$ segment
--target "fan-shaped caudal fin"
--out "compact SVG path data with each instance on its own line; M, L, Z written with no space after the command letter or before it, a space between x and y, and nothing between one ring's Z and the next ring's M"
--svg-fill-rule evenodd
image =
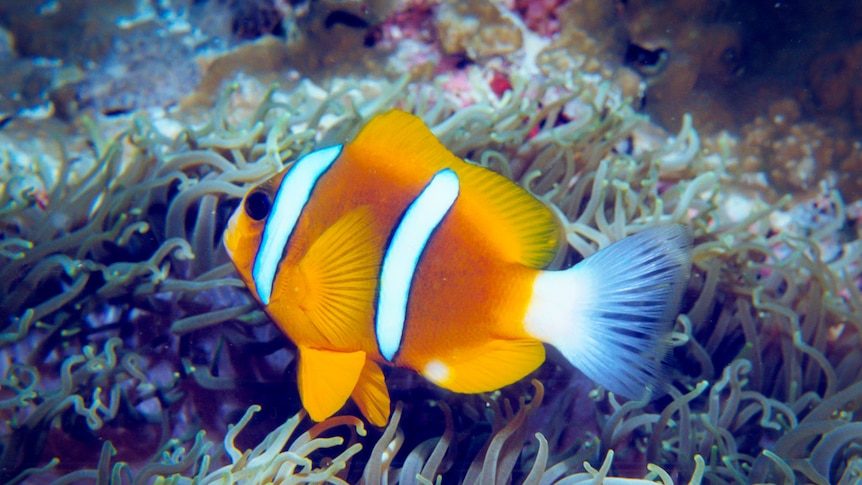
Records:
M681 297L690 273L692 239L686 227L678 224L652 228L626 238L602 250L570 269L558 272L543 272L537 277L525 322L527 331L537 338L557 347L568 360L598 384L617 394L632 399L649 397L651 390L658 389L663 371L661 362L666 354L673 320L678 311Z

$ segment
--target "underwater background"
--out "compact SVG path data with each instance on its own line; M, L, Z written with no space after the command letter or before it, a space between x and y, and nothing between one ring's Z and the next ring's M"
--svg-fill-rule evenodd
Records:
M862 7L859 1L806 2L646 0L501 0L488 2L355 0L0 0L0 483L557 483L616 483L610 477L630 478L626 483L861 483L862 465ZM565 267L627 235L657 224L684 222L695 231L694 270L675 327L670 362L674 392L654 402L621 401L573 369L556 353L528 379L493 393L461 396L441 389L406 371L386 370L396 412L384 430L364 425L351 403L338 415L316 425L304 415L296 390L295 349L260 310L234 272L220 240L228 217L248 189L304 153L350 139L369 118L394 107L418 114L454 154L506 175L550 205L564 223L569 247Z

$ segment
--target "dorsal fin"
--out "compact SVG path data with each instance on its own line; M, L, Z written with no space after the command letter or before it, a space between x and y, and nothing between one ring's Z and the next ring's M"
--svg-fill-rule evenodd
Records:
M560 248L562 239L560 227L553 213L540 201L508 179L487 169L464 161L453 154L441 144L419 117L397 110L393 110L372 119L350 144L345 147L345 154L374 169L390 171L398 180L413 180L421 176L425 181L444 168L451 168L458 175L461 186L461 201L475 227L487 241L496 246L504 259L535 268L543 268L553 260Z
M477 200L475 206L468 209L485 231L487 236L503 250L504 257L532 268L542 269L552 262L560 249L562 238L562 231L554 214L540 201L505 177L479 166L462 161L453 167L462 182L463 192L474 196Z

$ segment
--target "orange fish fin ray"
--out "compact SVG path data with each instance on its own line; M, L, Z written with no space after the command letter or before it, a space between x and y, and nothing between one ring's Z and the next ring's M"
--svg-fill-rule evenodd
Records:
M464 209L478 228L479 237L496 247L504 259L534 268L544 268L555 258L562 244L562 232L553 212L537 199L508 179L482 167L464 161L444 147L419 117L397 110L393 110L373 118L345 148L346 156L375 168L394 173L397 180L409 181L431 176L441 169L450 168L458 175L461 186L459 197L463 202Z
M299 264L302 280L300 306L317 329L329 338L335 348L344 348L354 344L365 335L361 330L366 327L373 310L372 303L380 266L380 249L382 238L373 226L373 215L370 207L362 206L343 216L331 226L315 241Z
M455 358L432 359L420 370L423 376L441 387L460 393L472 393L492 391L520 380L539 366L545 360L545 349L541 342L531 339L522 339L518 340L491 340L482 345L470 350L469 354L459 355Z
M441 144L419 117L399 110L392 110L372 118L350 143L345 146L345 156L360 155L353 159L413 178L419 173L434 173L460 160Z
M353 393L362 372L367 355L363 351L351 352L339 352L299 346L298 381L299 392L304 407L314 421L322 421L334 414L345 404L349 396Z
M462 161L453 168L461 182L464 198L474 197L475 201L468 210L478 223L487 224L485 232L491 243L499 246L505 259L538 269L544 268L554 260L560 250L563 239L563 233L560 225L552 211L540 201L523 189L505 177L482 167Z
M662 394L663 378L666 372L662 362L668 351L670 335L690 273L692 238L686 227L679 225L667 225L649 229L623 239L602 250L566 271L543 272L536 278L532 298L525 317L525 328L530 335L554 346L576 367L598 384L619 395L633 399L656 397Z
M352 398L368 421L375 426L384 426L388 423L390 414L390 398L385 382L383 373L378 364L367 358L356 385L351 395Z

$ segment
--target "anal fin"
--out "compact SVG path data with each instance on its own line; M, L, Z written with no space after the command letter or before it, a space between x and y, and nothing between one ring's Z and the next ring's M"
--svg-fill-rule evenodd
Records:
M351 397L367 420L375 426L384 426L388 423L390 414L390 397L385 383L384 376L378 364L367 358Z
M491 391L516 382L537 368L545 360L545 350L542 343L532 339L504 340L496 339L458 354L427 362L421 372L425 377L441 387L460 393L474 393Z
M314 421L322 421L334 414L345 404L349 396L353 393L364 367L366 360L366 352L339 352L299 346L298 385L301 399L304 407Z

